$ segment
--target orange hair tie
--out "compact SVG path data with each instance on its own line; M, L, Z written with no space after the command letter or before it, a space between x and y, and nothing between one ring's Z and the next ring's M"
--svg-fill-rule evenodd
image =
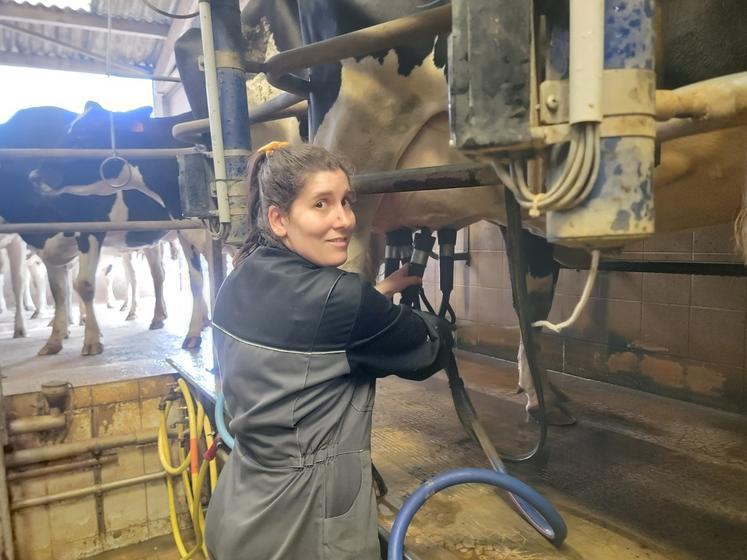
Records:
M283 141L272 141L257 149L257 152L263 153L267 156L270 156L274 151L285 147L289 145L289 142Z

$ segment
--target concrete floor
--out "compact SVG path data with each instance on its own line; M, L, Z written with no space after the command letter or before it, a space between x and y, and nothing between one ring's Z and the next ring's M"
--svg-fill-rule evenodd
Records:
M554 502L569 526L569 539L560 550L550 546L513 512L502 497L487 486L464 486L437 494L416 516L406 544L421 558L482 560L487 559L747 559L747 418L600 383L558 375L554 379L573 398L571 407L579 422L576 427L550 429L547 455L533 464L508 465L510 471ZM383 525L391 524L394 509L425 479L450 468L487 465L481 451L467 438L454 413L443 373L421 384L388 377L379 383L374 422L374 459L390 489L380 512ZM5 395L36 390L44 379L66 379L78 385L174 371L165 358L174 357L185 363L194 357L180 348L186 318L174 309L164 331L148 331L149 316L144 310L136 323L124 323L122 314L100 308L104 355L81 358L82 327L74 327L62 353L51 357L35 356L48 334L47 319L33 321L28 339L11 341L11 315L0 315L0 361ZM460 365L475 406L498 449L513 451L532 443L537 427L524 422L523 398L514 395L515 365L485 357L460 354ZM109 558L176 558L168 539L145 543Z

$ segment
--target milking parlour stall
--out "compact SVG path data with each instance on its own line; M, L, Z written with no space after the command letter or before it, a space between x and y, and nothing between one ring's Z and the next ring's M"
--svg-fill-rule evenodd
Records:
M278 392L284 383L314 390L322 403L338 381L276 366L281 383L255 396L257 410L241 411L224 384L212 330L259 355L284 352L307 364L321 363L347 351L316 344L292 351L265 345L262 331L312 333L272 286L271 297L236 302L236 309L262 326L255 340L237 337L211 322L213 303L249 230L248 167L257 151L310 142L340 156L349 168L356 222L342 270L376 283L409 262L408 273L423 279L395 297L395 304L448 321L455 341L443 370L419 383L387 371L355 410L373 417L370 472L336 472L328 447L311 456L290 448L280 469L300 478L322 463L328 487L351 485L354 497L375 491L381 559L747 559L747 307L745 199L747 164L747 4L741 0L105 0L37 3L0 0L0 77L7 66L65 70L71 83L84 73L140 80L152 85L152 104L114 111L105 99L90 99L80 113L56 106L25 106L0 127L0 560L239 558L208 551L205 518L221 474L232 461L248 461L266 434L302 434L312 414L294 401L291 424L267 427L251 415L290 396ZM360 536L344 525L358 501L331 508L323 496L318 505L323 546L303 553L303 558L356 559ZM254 544L271 535L279 543L308 528L290 511L232 549L265 560ZM266 559L301 558L283 544ZM260 479L239 481L244 489L268 484ZM3 85L31 92L30 81ZM240 506L222 496L221 512Z

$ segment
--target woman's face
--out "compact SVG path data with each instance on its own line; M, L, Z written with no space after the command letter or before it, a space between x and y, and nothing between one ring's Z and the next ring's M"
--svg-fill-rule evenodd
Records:
M346 261L348 245L356 220L351 205L353 196L347 177L342 170L323 171L312 174L291 206L288 215L283 215L274 207L270 209L270 224L274 232L288 248L311 262L320 266L340 266Z

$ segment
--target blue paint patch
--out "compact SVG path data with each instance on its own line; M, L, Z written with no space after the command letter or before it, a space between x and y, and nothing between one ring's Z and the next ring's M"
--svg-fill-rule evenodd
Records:
M632 0L628 2L623 2L619 0L606 0L605 7L605 69L637 68L652 69L654 54L652 18L647 9L652 9L646 6L645 0Z
M630 228L630 220L631 216L629 211L625 210L618 210L615 219L609 228L613 231L628 231Z
M651 181L644 176L644 178L638 186L638 191L640 192L641 198L636 202L631 205L631 209L635 216L636 220L642 220L650 217L652 197ZM639 168L639 177L641 176L642 170Z

